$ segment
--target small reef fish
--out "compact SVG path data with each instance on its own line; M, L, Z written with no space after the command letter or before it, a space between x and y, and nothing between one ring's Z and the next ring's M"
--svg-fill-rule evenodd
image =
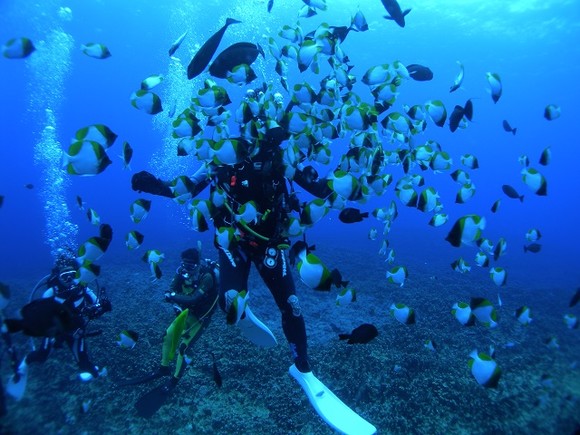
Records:
M470 359L468 362L468 366L473 376L479 384L487 388L496 388L501 376L501 370L495 361L492 357L482 352L478 352L475 350L469 354Z
M368 343L376 337L378 336L378 330L374 325L365 323L353 329L351 333L344 333L338 334L340 340L348 340L347 343L350 344L364 344Z
M30 54L36 50L33 43L29 38L23 37L13 38L7 41L1 48L2 54L5 58L12 59L20 59L28 57Z
M388 14L383 17L386 19L395 21L399 26L404 28L406 23L405 22L405 17L411 10L410 8L403 11L397 1L398 0L381 0L382 3L386 10Z
M237 23L241 23L242 22L231 18L227 18L226 22L222 28L208 39L201 47L192 59L187 68L187 76L190 80L202 73L210 62L218 47L229 25Z
M139 336L135 331L129 330L123 330L118 336L116 343L119 346L123 348L132 349L134 348L138 340Z
M81 45L81 51L86 55L93 58L98 59L105 59L112 56L109 50L105 45L97 43L89 43Z

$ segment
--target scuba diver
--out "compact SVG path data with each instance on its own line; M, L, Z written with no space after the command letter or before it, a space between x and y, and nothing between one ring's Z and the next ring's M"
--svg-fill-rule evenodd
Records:
M171 374L169 365L177 353L176 367L171 378L164 383L140 397L135 406L140 416L147 418L153 415L163 404L168 397L191 362L186 353L190 346L197 341L210 322L218 301L218 289L219 269L217 263L207 259L200 260L200 249L192 248L181 252L181 263L176 272L169 289L164 295L164 300L173 304L176 317L167 329L164 336L163 342L161 364L155 371L140 378L124 381L120 385L133 385L148 382Z
M251 264L255 265L263 281L273 296L282 316L282 328L291 350L295 366L303 374L311 371L308 359L306 328L286 251L289 247L288 230L290 211L300 211L300 205L293 188L292 181L316 197L327 198L332 194L326 180L315 177L299 165L291 168L292 176L287 178L287 168L281 143L290 137L284 126L284 109L280 103L281 95L252 91L247 95L262 108L259 113L242 125L240 130L243 137L235 138L239 146L236 151L241 154L235 164L220 164L218 152L211 161L204 163L185 185L191 197L195 197L209 185L212 204L212 219L217 232L231 235L225 243L214 240L219 252L220 278L220 307L226 314L228 324L238 324L249 338L263 326L248 307L248 280ZM164 181L143 170L132 177L132 190L173 198L180 192L175 191L176 183ZM276 105L277 111L275 115L266 114L264 108L266 102ZM263 343L269 343L265 333ZM257 329L251 325L261 325Z
M41 346L28 353L19 364L17 372L9 379L6 391L18 401L23 395L25 390L29 363L45 363L52 349L61 347L65 342L70 348L81 372L79 376L82 381L87 381L106 374L106 368L100 369L90 361L85 338L96 335L100 332L87 333L87 327L91 320L98 318L113 308L103 289L99 289L98 295L86 285L77 281L77 265L75 260L60 258L45 283L46 289L41 298L33 300L20 309L22 318L8 318L3 321L9 333L23 332L26 336L43 338Z

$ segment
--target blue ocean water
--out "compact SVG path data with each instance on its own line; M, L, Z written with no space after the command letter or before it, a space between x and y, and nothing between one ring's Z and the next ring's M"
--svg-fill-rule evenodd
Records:
M276 37L281 25L295 25L298 11L304 4L298 0L275 0L270 14L264 1L116 1L66 2L48 0L41 3L4 0L0 5L0 44L13 37L27 36L38 48L27 60L0 59L0 78L3 100L0 121L0 194L5 197L0 213L0 280L6 281L28 275L41 276L52 267L55 252L64 245L74 247L98 232L75 203L77 194L114 228L115 240L101 262L104 269L129 262L140 263L145 277L150 273L140 257L144 249L159 249L176 262L179 251L199 239L209 248L213 234L192 232L184 207L162 199L155 199L149 217L137 227L129 218L129 204L140 196L130 189L131 174L146 169L165 179L195 172L199 161L177 157L167 110L174 102L180 112L208 76L207 72L190 82L185 78L185 68L201 44L231 16L243 22L228 29L219 50L237 41L258 42L267 48L266 37ZM535 293L550 291L554 298L567 301L580 282L580 228L578 221L580 179L577 172L580 159L575 120L580 91L576 81L580 71L580 6L575 0L466 1L399 1L403 9L412 8L404 29L385 19L381 1L328 0L328 10L298 21L306 33L324 22L334 25L348 25L358 6L367 18L370 31L349 34L342 46L354 67L351 72L359 79L353 90L370 102L371 96L361 77L371 66L396 61L426 65L435 73L432 82L405 81L393 110L402 111L402 105L422 104L431 99L441 99L449 110L471 98L474 105L474 122L454 133L430 123L421 138L438 140L460 168L459 156L468 152L477 156L481 167L470 172L478 191L467 204L454 204L457 186L447 173L422 172L427 185L436 187L451 221L437 229L426 224L431 216L398 203L399 212L388 238L397 253L396 264L407 265L410 281L414 274L437 275L448 272L450 263L461 256L473 264L473 247L452 248L444 239L455 219L468 213L486 216L485 236L495 241L502 237L508 241L508 251L498 264L509 271L506 293L512 285L529 290L527 304L533 304ZM60 150L66 150L76 130L96 122L110 126L120 137L109 153L114 164L95 177L71 177L62 172ZM381 241L368 241L368 230L381 225L371 217L359 224L344 225L333 210L324 220L308 232L309 241L343 254L354 248L376 258ZM154 117L132 108L129 97L150 74L166 75L158 91L166 110ZM519 157L525 154L548 181L548 196L537 196L521 181ZM100 61L83 55L79 47L88 42L104 43L111 51L112 57ZM268 82L279 83L272 56L256 61L256 72ZM496 105L487 91L486 71L500 74L504 93ZM147 236L141 252L127 252L123 235L135 228ZM540 229L542 249L538 254L524 253L525 233L532 228ZM387 206L394 197L394 182L383 196L357 206L365 211ZM307 81L316 87L324 74L300 73L291 67L288 83ZM135 149L130 171L124 170L119 156L123 139ZM187 29L189 33L173 61L166 55L170 44ZM458 71L457 60L465 65L465 79L460 90L448 93ZM543 118L544 109L549 103L561 106L562 116L552 122ZM523 203L504 196L500 186L510 184L526 197ZM548 167L537 164L542 151L549 146L554 157ZM487 270L472 267L473 279L486 279ZM516 136L502 130L503 119L518 129ZM335 159L345 150L345 139L337 139ZM502 199L499 211L493 215L489 209L496 199ZM395 181L404 175L401 168L391 168ZM232 97L244 92L230 84ZM316 167L322 175L334 167ZM461 278L468 287L470 276Z

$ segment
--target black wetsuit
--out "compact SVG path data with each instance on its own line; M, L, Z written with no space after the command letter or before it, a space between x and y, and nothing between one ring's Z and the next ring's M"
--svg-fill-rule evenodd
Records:
M58 282L57 276L48 280L48 288L44 293L43 297L51 297L69 307L76 316L76 321L77 329L60 334L55 337L44 337L40 347L30 352L26 357L26 363L44 363L47 359L53 347L60 347L65 341L72 352L81 372L88 372L94 377L98 377L99 373L98 369L90 360L86 343L85 336L87 321L86 317L93 318L98 317L104 312L98 303L96 295L87 287L83 285L74 285L68 289L62 289Z
M284 246L287 242L282 233L284 224L292 207L292 197L289 193L281 150L277 143L261 142L257 154L237 164L229 166L217 166L212 164L202 167L190 178L195 187L190 192L194 197L211 184L211 193L225 191L227 206L219 207L213 218L215 227L235 227L242 237L234 246L227 249L219 246L220 280L220 306L225 312L225 293L232 289L239 291L248 289L248 280L251 263L255 265L264 282L271 292L282 314L282 328L291 348L296 365L302 371L309 371L305 325L298 298L295 293L295 285ZM324 197L330 195L331 191L324 180L310 180L298 169L293 176L293 181L315 196ZM235 214L240 206L249 201L254 201L260 213L257 221L243 225L236 221ZM174 197L169 188L156 183L146 186L136 182L134 176L133 189L170 197Z

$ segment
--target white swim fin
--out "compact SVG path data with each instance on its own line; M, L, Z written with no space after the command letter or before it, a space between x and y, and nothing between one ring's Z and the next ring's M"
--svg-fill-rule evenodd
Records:
M7 383L6 388L6 392L16 400L18 401L21 400L24 395L26 388L27 383L28 367L25 357L20 364L17 371L18 373L10 376Z
M277 341L270 329L253 314L250 308L246 305L245 312L244 310L245 316L238 321L238 325L241 329L242 335L256 345L265 348L270 348L277 345Z

